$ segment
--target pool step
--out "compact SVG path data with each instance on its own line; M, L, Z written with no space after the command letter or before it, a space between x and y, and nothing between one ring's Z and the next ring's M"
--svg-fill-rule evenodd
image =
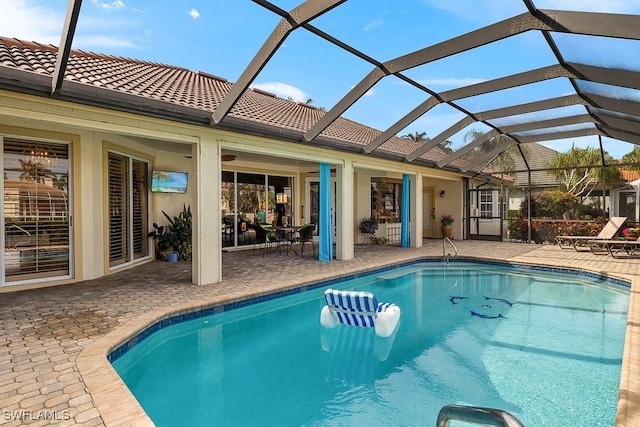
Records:
M437 427L448 427L451 420L462 421L466 423L473 423L485 426L508 427L524 427L524 425L514 416L507 412L498 409L459 405L445 405L439 412L437 420Z

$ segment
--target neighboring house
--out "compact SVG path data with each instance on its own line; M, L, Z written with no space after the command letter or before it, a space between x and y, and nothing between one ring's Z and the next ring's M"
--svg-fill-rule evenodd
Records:
M402 159L419 145L395 136L368 155L361 148L382 132L340 117L311 142L303 142L302 134L326 113L310 105L288 101L259 90L248 90L220 124L214 126L210 117L233 85L223 78L178 67L72 50L60 90L51 92L57 49L53 46L0 37L0 141L4 162L4 257L0 263L0 289L20 289L96 278L156 258L149 232L153 230L152 223L167 224L162 211L173 217L190 204L193 214L193 282L200 285L222 281L222 248L238 249L252 244L251 226L258 222L277 222L299 225L318 221L320 164L330 165L332 226L336 259L352 259L355 245L362 237L357 228L360 219L375 215L389 223L399 220L403 177L409 178L410 246L421 247L423 237L441 237L438 219L444 213L455 215L454 234L462 237L464 189L494 178L474 172L459 173L460 159L443 169L433 166L448 155L436 146L409 164ZM154 170L167 192L151 186ZM385 225L384 232L396 235L398 227Z
M515 156L514 160L516 173L514 173L515 179L513 187L509 189L508 196L508 210L519 210L529 191L529 185L531 193L558 189L559 185L555 176L550 172L546 170L551 162L558 153L557 151L537 143L527 143L526 148L530 154L527 156L529 163L529 168L533 171L530 173L524 172L527 168L521 156Z
M639 218L640 209L638 193L638 185L640 177L639 172L623 170L621 172L621 181L607 182L605 205L612 216L628 216L632 222ZM530 175L530 190L532 194L544 191L556 190L562 187L555 176L549 171L545 170L558 153L554 150L536 143L525 144L530 155L528 155L529 167L533 170ZM519 210L528 193L529 180L527 172L515 172L515 184L509 191L509 210ZM597 203L602 197L602 185L591 192L589 200ZM522 159L519 155L515 159L515 170L519 171L527 169Z
M619 216L623 216L627 217L629 222L634 222L636 223L640 221L640 172L622 169L621 172L622 177L626 183L625 185L611 190L612 211L612 215Z

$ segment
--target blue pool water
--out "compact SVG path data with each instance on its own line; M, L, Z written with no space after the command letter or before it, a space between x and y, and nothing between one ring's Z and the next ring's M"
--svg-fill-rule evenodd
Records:
M329 286L161 328L115 360L112 364L157 426L384 426L388 425L417 426L434 425L439 409L446 404L461 404L499 408L512 413L528 426L612 426L615 418L629 289L582 275L553 273L491 264L460 262L445 266L438 263L418 263L330 285L335 289L371 290L380 301L397 303L403 311L397 332L388 339L377 337L373 329L342 326L327 331L319 325L319 315L324 302L321 294Z

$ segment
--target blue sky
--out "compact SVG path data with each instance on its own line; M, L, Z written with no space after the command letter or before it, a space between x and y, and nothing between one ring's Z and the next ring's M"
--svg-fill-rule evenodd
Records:
M203 71L236 81L278 22L280 18L249 0L84 0L73 47L78 49L168 64ZM349 0L311 23L315 26L366 54L384 62L524 12L524 3L514 0ZM313 105L329 109L372 70L372 66L304 30L297 30L289 37L256 79L253 86L302 102L312 99ZM405 75L436 91L443 91L557 63L540 34L530 32L406 71ZM58 45L68 0L3 0L3 12L0 16L0 35ZM427 98L425 94L390 75L382 80L344 114L347 118L384 130ZM591 37L570 35L557 37L558 46L572 46L572 61L640 71L640 43L635 41L611 41ZM573 89L566 79L554 80L488 95L460 100L460 105L474 112L571 93ZM640 0L535 0L538 8L632 14L640 14ZM462 118L459 112L446 105L439 105L399 133L425 132L432 138ZM573 145L597 147L597 137L544 143L561 152ZM632 149L632 145L603 137L606 151L618 158ZM456 147L462 146L465 132L471 129L486 130L482 125L473 125L450 138ZM303 0L274 0L283 10L291 10ZM640 101L640 95L635 92L624 96ZM566 114L582 114L578 107L575 111L567 110ZM543 112L536 119L546 119Z

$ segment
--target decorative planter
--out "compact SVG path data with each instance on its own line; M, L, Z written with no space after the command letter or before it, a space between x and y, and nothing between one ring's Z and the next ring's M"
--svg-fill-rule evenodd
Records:
M452 234L452 226L450 225L442 225L442 228L441 226L443 238L451 238Z
M634 234L628 233L630 234L625 235L626 240L633 241L638 240L639 235L635 234Z

